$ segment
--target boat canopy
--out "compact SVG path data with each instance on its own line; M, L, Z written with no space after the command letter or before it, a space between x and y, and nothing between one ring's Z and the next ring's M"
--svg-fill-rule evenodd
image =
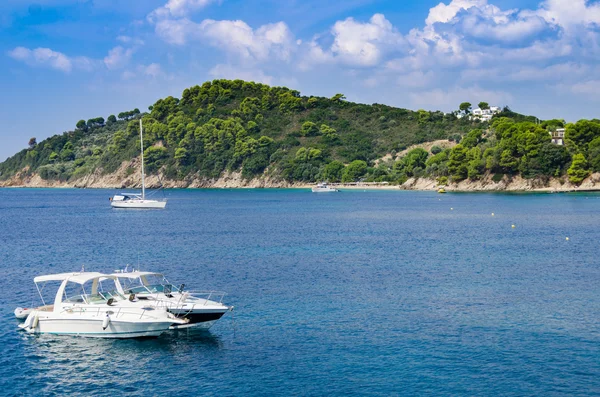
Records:
M91 294L94 295L98 293L98 287L100 282L104 280L110 279L114 280L115 286L118 291L123 289L115 276L98 272L78 272L76 273L64 273L34 277L34 282L35 284L43 304L46 305L43 295L38 283L52 281L61 281L61 284L58 289L54 301L54 311L58 313L61 309L62 300L67 284L72 283L78 284L82 286L88 282L92 281Z
M64 273L51 275L39 276L34 278L35 283L51 281L63 281L67 280L74 283L80 284L82 285L91 280L98 279L115 279L114 276L101 273L97 272L85 272L81 273Z
M81 273L75 273L71 272L73 273L64 273L49 275L39 276L34 278L35 283L51 281L63 281L68 278L77 275Z

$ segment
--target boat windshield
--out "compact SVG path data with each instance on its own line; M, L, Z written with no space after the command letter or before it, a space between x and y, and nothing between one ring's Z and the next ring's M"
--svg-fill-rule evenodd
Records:
M158 274L147 274L142 277L131 278L125 277L120 278L120 281L123 287L123 291L127 294L131 293L138 294L145 294L168 293L172 291L176 291L176 288L163 276L157 273Z
M106 298L100 294L93 294L85 295L74 295L67 298L62 302L68 303L91 304L98 304L107 302Z
M102 304L107 303L110 298L114 301L119 301L127 299L121 294L115 290L108 292L100 292L96 294L85 294L73 295L65 299L64 302L68 303L91 304Z
M157 293L169 293L175 289L171 284L151 284L149 285L144 285L135 287L131 286L125 289L125 292L129 293L140 294L144 294L148 293L152 294Z

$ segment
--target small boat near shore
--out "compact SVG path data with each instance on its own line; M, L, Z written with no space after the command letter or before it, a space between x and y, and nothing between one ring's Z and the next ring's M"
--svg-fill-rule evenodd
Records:
M228 306L222 303L225 293L218 291L211 291L201 292L184 290L184 283L177 287L170 283L163 274L154 272L134 271L129 272L125 271L117 272L110 275L120 280L118 284L122 289L118 292L125 295L134 294L138 300L157 307L163 307L178 318L186 320L185 324L173 324L171 328L175 329L192 327L200 329L208 329L227 312L233 310L233 306Z
M120 286L117 277L95 272L82 272L80 273L66 273L40 276L33 279L43 305L34 309L17 308L14 315L21 318L26 314L25 321L18 327L29 333L40 334L68 335L103 338L124 338L157 337L174 325L185 325L189 320L176 317L164 307L158 307L122 294L118 292ZM53 304L47 304L44 299L40 285L49 282L60 282ZM109 291L102 290L100 286L103 281L112 281L115 287ZM90 293L86 293L86 284Z
M317 186L316 186L312 188L312 192L320 193L333 192L338 192L339 190L335 188L331 187L326 183L324 182L320 182L322 183L318 183Z

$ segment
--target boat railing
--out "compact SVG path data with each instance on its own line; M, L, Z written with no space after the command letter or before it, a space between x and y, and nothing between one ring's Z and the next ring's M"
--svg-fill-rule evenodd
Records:
M226 293L222 291L185 291L181 294L182 296L187 293L189 297L200 299L205 299L204 306L210 301L222 303Z
M189 298L204 300L203 305L208 305L210 301L222 304L226 293L222 291L184 291L182 292L176 292L176 295L165 296L164 292L155 292L150 295L155 303L158 307L175 308L187 303L190 303ZM177 301L172 299L176 297Z
M110 307L98 306L97 308L83 307L70 307L64 308L61 312L61 314L69 313L67 314L91 315L102 316L100 315L108 314L117 318L127 315L138 317L138 319L146 318L156 320L161 320L162 318L148 314L157 308L155 306L142 308L136 307Z

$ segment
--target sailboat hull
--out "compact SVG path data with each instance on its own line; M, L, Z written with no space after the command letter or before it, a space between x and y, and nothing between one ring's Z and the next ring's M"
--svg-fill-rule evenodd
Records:
M113 200L110 205L114 208L142 209L164 209L166 205L167 201L149 200L129 200L119 201Z

